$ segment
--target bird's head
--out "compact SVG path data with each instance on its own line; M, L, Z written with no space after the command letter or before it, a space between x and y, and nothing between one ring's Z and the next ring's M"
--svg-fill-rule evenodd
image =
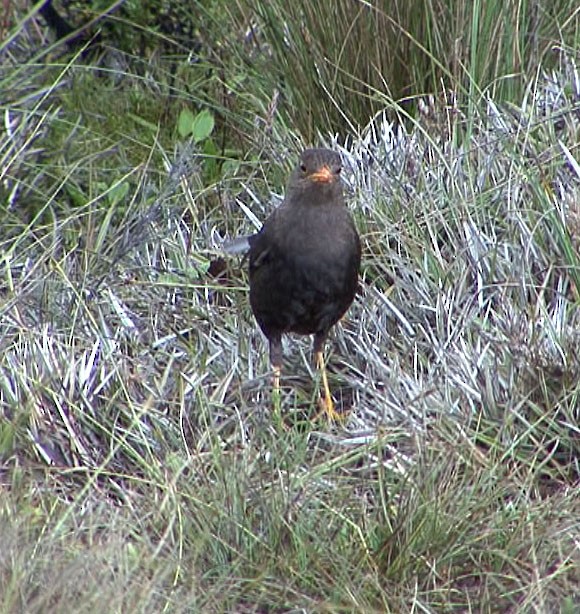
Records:
M299 163L291 176L287 191L296 197L308 198L310 203L318 203L333 199L342 203L342 190L340 176L342 165L341 159L338 153L327 149L307 149L302 153Z

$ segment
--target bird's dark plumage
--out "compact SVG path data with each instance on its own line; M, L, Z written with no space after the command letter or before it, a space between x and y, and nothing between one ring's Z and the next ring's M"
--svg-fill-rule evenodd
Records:
M326 397L325 404L329 415L334 411L328 387L322 354L324 343L330 329L342 316L353 301L357 288L361 254L360 240L353 221L344 201L340 180L341 160L339 154L326 149L309 149L303 152L298 165L290 177L284 201L267 219L259 233L249 236L250 303L258 324L269 340L271 361L278 378L282 363L281 335L290 332L306 335L314 335L314 350L317 362L322 371Z

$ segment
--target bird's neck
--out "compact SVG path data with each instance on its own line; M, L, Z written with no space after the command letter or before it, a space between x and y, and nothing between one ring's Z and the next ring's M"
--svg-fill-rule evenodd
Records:
M287 199L299 206L311 208L315 207L336 206L343 204L343 199L342 194L338 193L329 186L324 185L315 191L312 188L308 190L293 190L287 195Z

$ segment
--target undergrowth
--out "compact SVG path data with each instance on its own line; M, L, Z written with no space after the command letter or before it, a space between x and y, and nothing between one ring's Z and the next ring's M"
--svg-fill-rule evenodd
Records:
M396 106L401 122L391 122L393 103L358 130L332 137L321 125L317 143L338 149L343 156L345 189L364 245L360 291L346 318L334 330L327 348L331 386L345 421L331 424L315 419L318 384L307 339L291 337L285 343L281 423L273 419L268 352L248 306L246 264L221 254L223 239L255 230L281 198L286 176L305 140L277 112L271 92L234 80L242 103L229 107L217 97L217 80L195 99L179 77L169 98L162 78L147 80L129 64L124 70L125 90L118 90L112 74L87 77L82 57L16 67L19 48L5 47L2 81L10 86L0 138L1 271L0 318L0 591L3 611L152 611L576 612L580 604L580 529L578 399L580 392L578 249L580 233L578 141L579 58L563 49L554 70L538 65L518 104L505 105L485 94L461 106L456 98L421 98L416 117ZM216 122L203 134L183 130L183 122L209 108ZM223 141L226 126L235 126L231 140ZM163 114L156 104L171 100Z

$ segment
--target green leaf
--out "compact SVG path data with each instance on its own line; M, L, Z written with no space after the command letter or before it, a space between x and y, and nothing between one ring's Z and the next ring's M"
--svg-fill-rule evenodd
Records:
M214 116L209 110L205 109L198 113L194 119L191 128L191 133L195 142L198 143L208 138L213 131L215 124Z
M181 111L179 115L177 126L178 132L181 137L184 138L188 136L192 133L192 127L194 120L193 114L190 110L186 108Z

